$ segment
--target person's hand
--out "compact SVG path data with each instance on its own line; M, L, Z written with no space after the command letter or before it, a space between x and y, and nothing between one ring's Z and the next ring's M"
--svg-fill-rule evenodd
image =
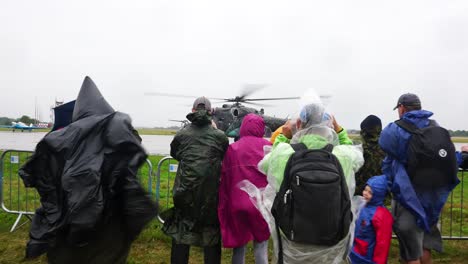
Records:
M293 132L292 131L292 125L291 120L287 120L285 124L283 125L282 130L282 134L289 139L293 138L292 137Z
M333 127L336 133L337 133L341 132L343 128L340 126L336 120L335 116L334 115L330 115L332 120Z

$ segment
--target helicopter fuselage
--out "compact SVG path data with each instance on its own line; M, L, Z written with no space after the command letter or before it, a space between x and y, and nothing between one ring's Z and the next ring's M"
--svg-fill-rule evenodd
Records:
M248 107L238 104L226 104L221 107L214 108L212 112L213 119L217 126L217 128L223 131L230 137L238 137L240 127L244 116L251 113L261 116L265 122L265 136L270 136L272 131L274 131L286 122L286 119L273 117L264 115L264 112L262 108L260 111L254 108Z

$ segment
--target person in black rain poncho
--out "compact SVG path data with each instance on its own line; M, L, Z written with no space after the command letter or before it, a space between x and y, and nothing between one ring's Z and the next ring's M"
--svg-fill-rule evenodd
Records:
M26 250L26 258L32 258L47 253L49 263L125 263L128 255L131 244L143 228L157 213L157 207L140 185L136 177L137 170L144 163L147 156L141 145L141 141L132 126L130 117L124 113L116 112L106 101L90 78L86 76L73 109L72 123L59 130L48 133L37 145L34 155L21 169L19 173L26 186L36 188L41 198L41 205L34 216L30 231L30 238Z

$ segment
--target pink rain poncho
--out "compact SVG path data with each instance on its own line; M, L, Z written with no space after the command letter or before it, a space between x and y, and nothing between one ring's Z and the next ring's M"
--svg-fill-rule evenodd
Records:
M219 190L219 200L218 213L220 224L223 246L227 248L234 248L243 246L250 241L254 240L258 242L268 240L270 234L268 225L257 208L253 204L248 194L240 189L238 183L244 180L248 180L258 188L264 188L267 184L266 176L258 170L257 165L264 155L263 146L272 144L263 138L265 125L263 119L259 116L252 114L248 114L243 120L240 130L240 140L230 145L225 155L222 166L221 180Z

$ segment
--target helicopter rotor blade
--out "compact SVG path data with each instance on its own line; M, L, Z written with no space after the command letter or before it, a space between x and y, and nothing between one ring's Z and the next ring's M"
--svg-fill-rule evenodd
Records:
M161 96L172 97L189 98L195 99L199 97L199 96L186 95L176 94L165 93L155 92L145 92L144 95L149 96ZM221 100L227 100L224 98L222 98L206 97L210 99Z
M174 97L191 98L196 98L198 97L188 95L172 94L167 93L153 92L145 92L144 95L149 96L161 96Z
M261 101L278 100L294 100L301 99L301 97L282 97L280 98L258 98L248 99L244 99L244 102L257 101ZM323 100L324 99L329 99L333 96L329 95L322 95L318 96Z
M272 107L272 105L267 104L263 104L251 102L243 102L244 104L257 106L268 107Z
M216 99L214 99L219 101L211 101L212 104L223 104L229 101L222 99L224 100Z
M246 102L255 101L259 101L276 100L291 100L300 99L300 97L283 97L279 98L259 98L251 99L247 99L243 100Z
M244 84L242 90L241 94L239 97L239 98L244 99L244 98L249 96L255 92L264 88L268 85L266 84L258 84L253 83L249 84Z

